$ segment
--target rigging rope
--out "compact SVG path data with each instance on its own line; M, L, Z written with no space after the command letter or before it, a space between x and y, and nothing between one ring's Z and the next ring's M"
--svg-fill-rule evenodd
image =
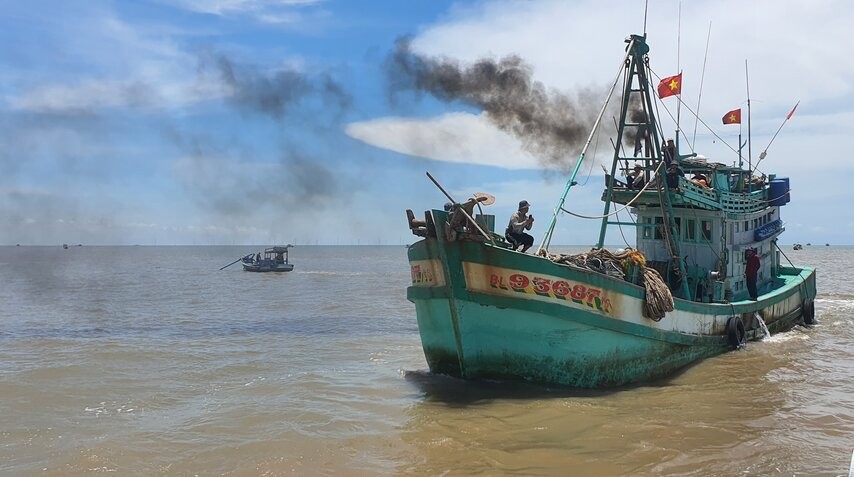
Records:
M653 184L654 180L650 179L644 186L633 198L622 207L608 214L596 216L588 216L572 212L560 206L560 210L568 214L579 218L590 219L603 219L615 215L621 211L624 210L637 200L644 191ZM658 172L664 162L660 161L658 165L651 175L649 176L658 178Z

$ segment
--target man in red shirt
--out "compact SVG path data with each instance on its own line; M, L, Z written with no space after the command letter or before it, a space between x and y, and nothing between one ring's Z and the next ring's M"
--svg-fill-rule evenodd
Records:
M746 283L751 300L757 300L758 295L757 290L757 282L758 272L761 266L760 261L755 249L749 249L747 252L747 256L744 275L746 278Z

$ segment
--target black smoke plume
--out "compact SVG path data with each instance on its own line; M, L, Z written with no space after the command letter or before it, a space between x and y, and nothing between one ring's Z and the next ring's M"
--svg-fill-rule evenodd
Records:
M166 134L185 154L185 159L176 170L180 180L196 201L206 209L224 217L248 217L273 203L276 210L300 211L308 207L320 209L330 206L342 192L335 174L320 155L301 152L299 142L314 134L326 134L322 123L329 117L337 119L351 107L352 99L348 91L327 72L309 73L291 68L270 69L239 62L223 54L206 52L199 55L199 80L214 80L225 89L227 104L238 111L287 125L286 134L273 139L280 144L278 161L258 160L256 150L242 138L228 135L167 129Z
M206 73L213 69L230 94L229 101L241 111L260 113L281 120L308 101L319 101L322 112L333 112L337 115L346 111L352 106L352 98L345 88L326 72L311 74L291 68L280 69L272 71L263 71L252 65L242 65L223 54L206 54L200 56L200 73Z
M411 48L411 38L401 38L385 64L393 99L397 93L405 91L426 92L445 102L457 101L481 109L490 121L500 129L512 134L521 140L524 148L548 164L567 167L579 153L592 127L602 96L590 90L580 92L576 100L567 95L546 87L541 83L532 79L532 68L516 55L504 57L500 60L482 59L470 64L462 64L454 59L429 57L415 53Z

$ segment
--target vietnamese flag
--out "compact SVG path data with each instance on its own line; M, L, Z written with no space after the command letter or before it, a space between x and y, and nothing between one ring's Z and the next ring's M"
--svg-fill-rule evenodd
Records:
M739 108L726 113L722 119L723 124L741 124L741 109Z
M675 95L681 94L682 82L682 72L677 75L662 79L657 89L659 97L663 98Z

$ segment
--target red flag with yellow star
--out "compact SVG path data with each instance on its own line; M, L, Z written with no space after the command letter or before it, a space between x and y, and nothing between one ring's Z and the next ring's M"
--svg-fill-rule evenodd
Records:
M670 97L669 96L681 94L682 82L682 72L677 75L662 79L657 89L660 98Z
M741 109L739 108L726 113L722 119L723 124L741 124Z

